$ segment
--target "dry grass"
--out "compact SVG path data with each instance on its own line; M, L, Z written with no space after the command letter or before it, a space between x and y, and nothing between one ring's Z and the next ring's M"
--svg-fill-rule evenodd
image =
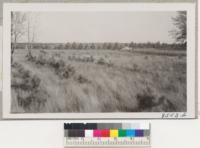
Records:
M132 53L119 51L101 50L60 50L42 51L36 50L32 52L34 58L30 60L26 59L26 51L22 50L17 50L15 54L15 61L24 67L23 68L31 73L30 79L35 75L40 81L38 88L43 97L35 96L36 100L45 100L39 108L33 107L34 105L30 103L29 108L24 108L24 106L16 102L15 96L18 95L18 91L12 87L12 112L18 113L19 112L142 112L146 111L150 112L171 111L186 111L186 56L163 56L148 54ZM12 82L20 78L12 74ZM19 72L18 68L12 66L12 72L15 71ZM34 92L34 88L28 93L33 94ZM26 94L21 94L25 99Z

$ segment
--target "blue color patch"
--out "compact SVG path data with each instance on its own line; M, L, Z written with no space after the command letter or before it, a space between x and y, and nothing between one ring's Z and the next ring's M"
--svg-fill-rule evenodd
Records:
M135 130L135 136L138 137L144 137L144 130Z
M135 130L127 130L126 132L126 136L129 137L135 137Z

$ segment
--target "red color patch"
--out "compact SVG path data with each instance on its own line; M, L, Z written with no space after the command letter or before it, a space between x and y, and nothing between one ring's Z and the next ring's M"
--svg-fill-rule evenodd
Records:
M101 136L104 137L110 137L110 131L108 130L101 130Z

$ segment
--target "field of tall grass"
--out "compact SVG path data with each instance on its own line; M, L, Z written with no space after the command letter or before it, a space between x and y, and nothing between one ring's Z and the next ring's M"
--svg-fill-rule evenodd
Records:
M185 111L187 110L186 105L186 57L184 53L169 54L159 54L157 51L156 54L134 52L130 52L115 50L54 50L32 50L32 57L26 56L28 51L17 49L14 56L14 62L12 66L11 86L12 88L12 102L11 113L24 113L67 112L162 112Z

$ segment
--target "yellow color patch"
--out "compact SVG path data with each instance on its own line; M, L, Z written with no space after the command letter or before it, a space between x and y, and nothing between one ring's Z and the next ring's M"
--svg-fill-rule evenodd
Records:
M118 137L118 130L113 130L115 129L111 130L110 131L110 137Z

